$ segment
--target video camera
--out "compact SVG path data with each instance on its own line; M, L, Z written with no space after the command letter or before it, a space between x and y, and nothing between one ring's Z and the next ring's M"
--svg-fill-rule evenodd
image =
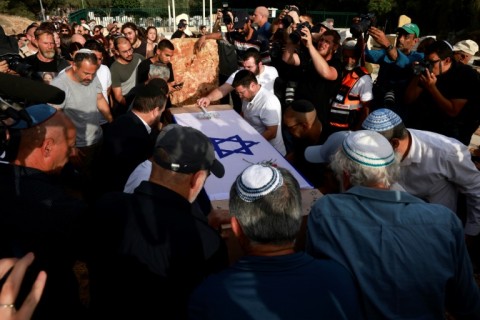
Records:
M291 15L285 14L285 15L281 20L281 21L283 28L288 28L294 21ZM299 14L299 10L297 6L293 5L286 5L284 11L287 13L291 11L295 11Z
M368 14L364 14L360 15L360 21L352 24L350 28L350 32L354 38L360 38L361 36L366 34L369 28L376 25L376 19L375 14L371 13L366 13Z
M0 55L0 61L6 61L10 70L14 71L23 77L32 78L33 74L33 69L31 65L24 62L23 61L19 54L15 53L6 53Z

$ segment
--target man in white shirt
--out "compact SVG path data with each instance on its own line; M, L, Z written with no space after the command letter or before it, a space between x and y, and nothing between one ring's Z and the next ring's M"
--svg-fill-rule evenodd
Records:
M370 114L361 126L365 129L377 131L388 139L401 160L400 165L400 178L398 182L410 193L431 203L441 204L456 212L458 192L462 193L466 196L467 204L467 214L465 228L465 235L474 237L480 233L480 173L471 160L471 156L468 148L457 140L443 135L431 132L406 128L401 118L390 109L378 109Z
M243 61L243 68L252 72L256 77L259 84L265 89L273 94L274 92L274 84L275 80L278 76L278 73L275 67L263 65L259 52L253 49L246 52ZM236 70L226 81L226 82L219 87L213 90L206 96L197 100L197 105L206 107L210 105L212 101L217 101L227 95L235 89L232 85L235 75L241 70Z
M254 128L285 157L286 151L283 140L281 126L281 104L277 97L272 93L268 91L259 84L254 73L248 70L240 70L235 76L232 85L235 90L243 101L242 106L242 115L247 122Z

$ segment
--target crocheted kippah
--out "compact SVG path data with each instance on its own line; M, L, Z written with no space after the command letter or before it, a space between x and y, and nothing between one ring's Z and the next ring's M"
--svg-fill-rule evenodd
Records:
M342 144L342 148L347 157L361 165L371 167L387 167L395 161L394 151L391 145L387 139L377 132L366 130L361 130L359 131L353 132L346 137Z
M266 165L254 164L243 171L236 179L236 189L240 198L246 202L253 202L265 196L278 189L283 183L283 177L279 170L271 166Z
M389 109L384 108L373 111L368 116L364 121L362 125L363 129L379 132L383 132L392 129L401 123L402 123L402 119L394 112Z

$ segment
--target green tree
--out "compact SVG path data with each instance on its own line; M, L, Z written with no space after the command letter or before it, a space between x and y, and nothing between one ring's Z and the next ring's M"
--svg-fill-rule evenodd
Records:
M9 4L9 0L1 0L0 3L0 12L5 13L8 8Z
M140 6L140 1L138 0L112 0L112 6L116 8L139 8Z
M371 0L368 4L368 11L370 12L374 12L378 15L383 15L393 10L394 4L393 0Z

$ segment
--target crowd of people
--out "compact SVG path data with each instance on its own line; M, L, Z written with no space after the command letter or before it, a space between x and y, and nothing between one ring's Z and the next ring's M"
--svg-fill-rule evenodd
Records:
M289 171L271 164L253 164L240 173L231 187L228 213L214 208L203 185L211 174L221 179L226 172L209 138L197 129L172 124L170 93L183 89L182 77L174 71L176 45L151 26L142 28L133 23L100 25L44 22L31 24L8 48L22 57L17 65L0 58L0 71L11 78L24 77L60 89L66 96L61 102L40 103L27 98L24 114L4 121L9 128L0 165L0 191L2 202L0 233L0 317L7 319L106 319L110 318L171 319L444 319L446 312L459 319L480 319L480 291L473 277L480 267L480 174L467 146L480 121L480 74L470 64L479 47L472 39L461 39L453 45L442 39L426 38L420 42L420 27L414 23L399 25L394 42L381 30L361 17L352 20L352 36L343 39L330 21L319 22L292 4L271 20L267 7L259 6L252 12L219 10L212 32L200 27L194 50L204 50L206 41L216 41L219 55L218 86L196 101L204 109L221 102L228 103L323 195L304 218L299 184ZM238 261L229 261L227 243L219 230L228 223L244 254ZM77 267L80 261L87 267L88 288L80 290ZM171 39L190 37L183 19ZM373 82L369 63L379 64L378 77ZM379 48L367 48L367 37L373 38Z

